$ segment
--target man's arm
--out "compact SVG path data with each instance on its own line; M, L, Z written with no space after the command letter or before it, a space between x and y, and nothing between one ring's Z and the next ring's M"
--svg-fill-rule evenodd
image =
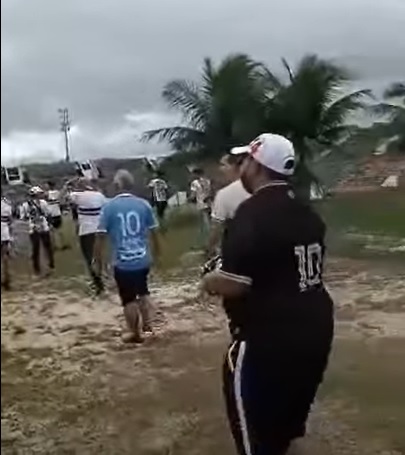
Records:
M101 274L104 267L106 261L107 243L108 221L108 210L106 206L104 206L101 211L100 217L93 250L93 266L97 274Z
M159 232L159 224L157 220L154 212L150 204L146 202L147 204L146 220L146 224L149 230L149 238L153 257L158 261L161 255L161 244Z
M22 220L27 221L29 217L28 216L28 212L26 203L23 203L19 208L19 218Z
M216 252L217 247L220 242L223 231L223 224L226 220L228 216L226 201L224 195L224 193L221 189L217 194L214 200L213 207L212 205L210 234L208 242L207 253L208 258L213 256Z
M202 282L202 286L204 290L210 293L220 295L226 298L233 298L242 296L248 292L250 288L251 281L247 280L241 280L240 277L225 273L222 271L215 271L205 275Z
M241 296L248 292L253 281L253 272L256 261L255 259L258 239L249 213L245 210L240 210L237 214L229 230L224 246L221 270L209 273L204 277L202 285L206 291L230 298Z
M220 222L213 219L211 221L209 238L208 240L207 253L206 251L207 258L209 258L213 257L216 253L217 248L219 244L224 230L223 225L224 224Z
M197 181L195 180L191 182L189 190L189 194L188 196L189 202L195 203L197 198L198 186L199 185Z
M149 234L150 240L152 253L153 257L157 259L158 262L161 256L161 241L159 232L158 228L155 228L150 230L150 236Z

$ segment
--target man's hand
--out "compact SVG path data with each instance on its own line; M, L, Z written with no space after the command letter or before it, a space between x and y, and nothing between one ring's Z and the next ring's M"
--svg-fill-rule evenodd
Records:
M232 279L230 276L225 274L218 271L213 271L205 275L202 281L202 286L205 291L211 294L218 294L226 298L235 298L240 297L247 293L250 289L250 285L239 280Z
M215 274L215 272L210 272L203 276L203 277L200 284L200 288L201 292L203 292L213 295L216 293L212 287L211 285L213 281L213 274Z

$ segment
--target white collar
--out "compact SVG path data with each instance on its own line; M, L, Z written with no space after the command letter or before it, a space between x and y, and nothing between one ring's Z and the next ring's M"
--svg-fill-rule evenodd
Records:
M261 186L255 190L254 194L264 189L269 187L284 186L288 186L289 184L288 182L284 181L274 181L270 182Z
M133 194L129 193L121 193L117 195L116 194L115 198L123 197L127 197L134 196Z

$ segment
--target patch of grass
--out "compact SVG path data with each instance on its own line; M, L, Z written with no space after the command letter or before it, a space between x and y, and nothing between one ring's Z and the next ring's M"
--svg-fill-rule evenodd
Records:
M163 248L161 262L163 270L168 270L177 267L181 265L181 257L188 252L190 252L195 246L198 235L197 217L195 210L187 206L174 209L170 212L169 211L166 228L163 233Z
M370 438L377 441L381 441L383 447L405 453L405 396L404 392L405 376L405 365L403 361L405 350L405 340L399 339L375 339L370 341L339 340L336 344L327 376L321 395L324 399L336 401L340 405L335 408L338 417L347 422L358 431L359 435L365 439Z
M404 252L388 252L388 246L383 242L405 238L405 193L391 191L384 192L343 195L337 195L331 199L316 203L328 226L328 244L330 253L337 256L371 259L378 259L403 262L405 258ZM178 267L187 268L189 264L182 264L181 259L183 255L191 251L195 245L198 237L197 215L194 209L188 205L170 210L162 233L163 247L161 262L162 268L160 272L164 274ZM56 277L75 276L87 272L79 249L78 240L71 221L67 216L64 225L64 231L72 248L69 250L56 252ZM19 256L13 263L18 273L31 273L31 265L29 257L29 251L25 251L23 256ZM346 234L352 233L367 234L375 234L380 237L382 250L367 249L367 237L350 237Z
M404 262L405 256L403 252L390 250L391 247L403 244L405 237L405 194L400 191L381 191L371 193L339 194L330 199L318 202L317 206L327 225L328 231L327 240L329 251L332 255L355 258L374 259L393 262Z
M405 238L405 193L401 191L388 191L384 191L336 195L332 198L319 203L320 211L330 228L339 232L345 232L350 231Z
M162 230L162 239L163 243L161 263L162 268L160 272L166 272L171 269L181 265L180 258L186 253L192 250L195 245L198 234L196 212L190 206L173 209L169 212L167 221ZM55 262L56 264L55 277L71 277L87 273L83 258L82 258L79 246L78 238L75 232L73 223L68 215L63 223L64 234L71 248L63 251L55 251ZM18 254L13 262L13 268L17 274L31 274L31 264L29 246L28 244L26 249L20 249Z

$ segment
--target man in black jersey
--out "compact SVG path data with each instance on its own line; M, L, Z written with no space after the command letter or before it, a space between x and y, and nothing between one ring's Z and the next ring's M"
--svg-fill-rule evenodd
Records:
M317 213L296 197L288 181L293 174L295 165L295 155L292 143L281 135L263 134L250 144L250 153L243 163L241 181L252 196L240 205L230 225L223 247L223 269L205 275L203 285L206 290L223 296L225 309L229 317L233 340L224 361L224 390L229 421L239 455L285 455L293 440L303 436L309 411L326 368L333 336L333 303L323 284L322 277L324 253L325 225Z

